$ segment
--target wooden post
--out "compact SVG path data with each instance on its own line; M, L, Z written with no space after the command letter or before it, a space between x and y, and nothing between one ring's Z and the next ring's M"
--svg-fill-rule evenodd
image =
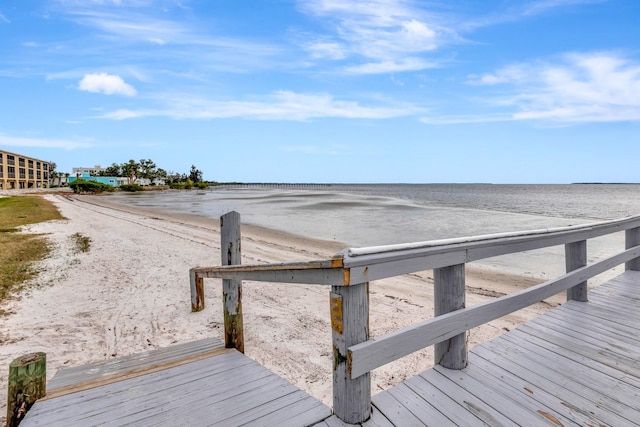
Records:
M242 298L242 281L235 279L223 279L223 301L225 332L225 346L228 348L235 348L244 354L243 320L241 296ZM241 265L241 245L240 214L234 211L232 211L220 217L221 239L221 261L222 265Z
M12 361L10 365L8 381L7 416L7 427L13 427L17 426L33 403L46 394L46 354L42 352L25 355Z
M565 244L565 257L566 271L569 272L587 265L587 244L586 240ZM567 301L572 301L588 302L587 280L567 290Z
M625 231L625 248L628 249L640 245L640 227L631 229ZM625 270L640 271L640 258L636 258L625 263Z
M465 285L465 263L456 265L434 269L434 315L437 316L461 309L465 308L466 304ZM465 368L468 362L468 352L466 336L466 332L455 336L445 341L435 344L434 349L434 363L438 364L446 368L459 370Z
M351 380L351 374L347 368L347 350L350 346L369 340L369 305L368 282L349 286L332 286L330 298L333 350L333 407L335 415L344 422L350 424L362 423L371 417L371 395L370 372Z
M190 274L191 301L191 312L197 312L201 311L205 308L204 293L204 285L203 278L196 275L194 269L190 269Z

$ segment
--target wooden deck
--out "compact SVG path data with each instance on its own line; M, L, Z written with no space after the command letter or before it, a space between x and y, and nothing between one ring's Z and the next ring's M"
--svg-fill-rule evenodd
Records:
M458 371L437 366L373 397L374 413L365 426L554 426L640 426L640 271L628 271L590 292L588 303L570 301L542 316L470 351L468 368ZM324 427L345 425L334 416L317 425Z
M628 271L590 292L588 303L571 301L510 332L474 348L470 353L468 368L451 370L437 366L373 397L373 415L363 426L575 426L640 426L640 271ZM207 340L171 348L61 371L50 382L47 398L36 403L21 426L166 425L221 425L298 426L315 425L321 427L346 426L327 407L235 350L224 349L217 340Z
M209 339L89 365L59 371L49 383L46 397L35 403L20 426L155 426L230 426L237 425L292 426L311 425L331 416L331 409L234 349L225 349L221 341Z

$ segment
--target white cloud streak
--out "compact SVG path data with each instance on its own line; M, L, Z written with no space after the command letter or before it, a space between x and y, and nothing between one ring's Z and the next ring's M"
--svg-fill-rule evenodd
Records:
M384 119L419 114L422 110L412 105L376 106L366 106L354 101L339 100L328 94L308 94L285 91L279 91L257 100L243 101L221 101L196 98L186 95L170 95L162 100L168 107L157 109L142 109L138 110L124 109L109 112L96 117L117 120L130 119L142 117L167 117L175 119L208 119L241 118L260 120L276 120L299 121L322 118L371 119Z
M51 148L55 148L67 150L71 150L81 148L87 148L91 146L89 143L62 139L46 139L34 138L14 137L0 134L0 146L25 147Z
M456 37L455 32L450 28L437 24L438 20L433 13L428 13L407 1L399 0L375 0L364 2L353 0L300 0L301 10L320 19L324 19L333 26L333 36L323 35L302 44L312 57L334 60L357 59L359 63L344 67L343 71L355 74L372 74L420 70L433 67L434 61L423 60L422 55L435 50L450 39Z
M9 24L12 22L1 13L0 14L0 23L4 23Z
M86 74L79 83L78 89L84 91L109 95L117 94L131 97L137 94L136 88L128 84L118 75L112 75L105 73L95 73L93 74Z
M532 17L546 13L552 10L571 7L571 6L586 5L608 1L607 0L526 0L509 3L505 3L497 12L490 12L484 15L472 16L458 22L457 27L461 32L470 31L484 27L492 26L504 23L521 21Z
M527 64L515 64L481 76L470 76L468 83L472 85L490 87L503 91L501 96L487 99L488 104L511 111L485 115L466 115L422 118L422 122L443 124L523 120L533 120L560 123L640 121L640 62L629 59L619 54L608 52L593 52L591 53L574 53L563 56L559 63L536 62Z

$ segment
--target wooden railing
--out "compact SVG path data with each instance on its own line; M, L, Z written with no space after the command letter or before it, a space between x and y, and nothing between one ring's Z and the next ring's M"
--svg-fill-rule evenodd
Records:
M222 266L190 269L193 312L204 308L203 278L223 278L225 333L225 345L243 350L241 288L242 280L331 285L330 307L333 347L333 390L334 413L346 423L359 423L369 418L371 412L370 371L433 344L435 362L449 369L463 369L467 364L466 331L538 302L566 290L568 300L587 301L587 280L625 262L627 270L640 270L640 216L578 226L487 235L417 243L346 249L330 259L310 262L241 266L240 261L240 217L233 212L221 217ZM465 309L465 264L480 259L564 244L567 273L560 277L518 292ZM373 339L369 339L369 281L434 269L434 318ZM591 265L587 265L587 239L623 231L626 237L625 250Z

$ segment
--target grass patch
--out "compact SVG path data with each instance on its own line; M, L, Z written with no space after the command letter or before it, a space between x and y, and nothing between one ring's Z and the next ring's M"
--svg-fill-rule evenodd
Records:
M70 236L73 241L76 253L80 253L80 252L84 253L89 251L91 239L89 237L85 236L80 233L76 233Z
M49 250L46 239L41 236L24 234L17 232L19 226L57 219L64 219L52 203L40 197L21 196L0 198L0 303L7 299L10 295L21 289L24 283L36 274L32 267L33 262L43 259L48 254Z

